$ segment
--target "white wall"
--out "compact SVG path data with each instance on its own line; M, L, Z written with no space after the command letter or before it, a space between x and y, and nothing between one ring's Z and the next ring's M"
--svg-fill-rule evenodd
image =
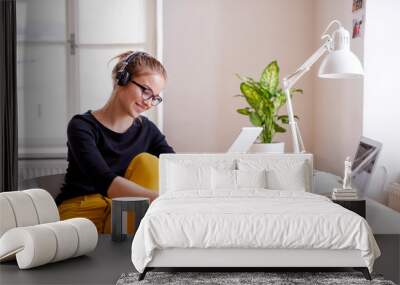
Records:
M385 172L383 166L387 169L387 176L386 183L395 180L399 181L400 175L400 89L399 81L400 47L400 40L398 33L400 26L398 18L400 9L400 1L396 0L369 0L367 4L367 28L365 36L365 68L364 101L364 118L363 123L364 135L375 139L383 143L383 150L378 165L379 166L371 186L368 191L368 195L380 201L385 202L386 194L381 191L385 176Z
M262 70L270 61L277 59L281 69L281 77L293 72L312 52L314 48L312 28L313 1L307 0L285 1L267 0L195 0L191 1L177 0L164 1L164 62L169 75L169 81L165 91L164 112L164 130L170 143L180 152L222 152L227 149L239 132L241 127L250 125L248 118L236 113L236 109L246 105L242 99L232 97L239 92L240 81L236 78L235 73L258 78ZM300 80L296 87L303 88L306 93L294 99L295 113L301 117L300 125L307 149L312 151L312 76L309 74ZM289 142L291 136L287 133L276 139Z
M314 68L313 85L314 89L313 116L313 128L314 160L317 169L332 172L338 175L343 175L343 164L346 156L354 154L359 140L362 134L363 102L363 79L351 80L337 79L339 80L322 79L317 77L318 68ZM321 35L331 20L338 19L344 26L347 30L352 31L352 0L314 0L314 35L313 37L316 47L321 44L319 40ZM362 61L363 55L363 38L351 39L351 49ZM315 66L319 67L320 61Z

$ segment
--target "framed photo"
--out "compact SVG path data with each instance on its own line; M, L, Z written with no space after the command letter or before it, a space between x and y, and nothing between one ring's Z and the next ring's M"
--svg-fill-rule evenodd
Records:
M362 14L361 16L353 18L352 29L352 36L353 40L355 38L361 37L364 23Z
M357 11L363 8L363 0L353 0L352 11L353 12Z

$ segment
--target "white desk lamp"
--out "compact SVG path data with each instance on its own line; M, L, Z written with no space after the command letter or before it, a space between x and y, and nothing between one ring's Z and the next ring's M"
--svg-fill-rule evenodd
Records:
M287 109L292 136L293 144L293 152L296 153L305 152L305 150L298 125L294 118L290 92L292 87L310 68L325 52L329 52L323 60L320 67L318 76L324 78L338 79L339 78L360 78L363 74L363 70L360 60L350 51L350 34L341 24L338 20L333 20L328 26L322 35L321 39L325 41L321 47L302 65L293 73L283 79L283 85L287 101ZM336 23L340 26L331 35L327 33L331 26Z

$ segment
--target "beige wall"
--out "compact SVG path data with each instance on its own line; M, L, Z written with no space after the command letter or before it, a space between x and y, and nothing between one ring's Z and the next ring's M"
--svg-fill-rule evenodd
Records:
M164 62L169 74L169 81L165 91L164 114L164 130L170 143L180 152L223 152L228 148L243 126L250 126L248 118L236 113L236 109L245 105L242 99L232 97L238 93L240 81L235 77L236 73L257 78L266 64L277 58L281 68L281 77L293 72L314 50L313 18L312 20L313 1L307 0L268 0L194 0L190 1L180 0L169 0L164 2ZM304 88L305 94L294 99L295 113L301 117L300 125L307 149L312 151L313 126L312 121L313 100L312 75L308 74L297 83L296 87ZM287 133L276 139L290 142L290 137Z
M226 150L238 133L241 127L250 125L247 118L236 113L234 109L244 106L243 101L232 96L239 93L239 82L234 73L257 77L265 65L275 58L279 61L281 68L281 77L292 72L321 45L320 36L331 20L338 19L348 30L352 31L352 0L257 0L201 0L169 0L164 2L164 60L169 73L169 82L165 92L165 132L171 144L180 152L222 152ZM295 98L295 112L301 117L300 126L308 151L314 152L316 168L342 175L344 158L354 153L361 135L384 142L384 149L368 195L382 202L386 199L382 191L384 183L399 179L400 173L399 155L400 135L398 130L400 97L400 91L397 83L400 42L395 35L398 26L396 13L400 8L399 0L385 0L383 4L376 0L368 0L367 7L366 33L363 37L351 40L351 48L365 65L365 78L357 80L331 80L321 79L316 76L320 61L316 63L310 72L295 85L304 89L306 95ZM290 144L290 133L276 138Z
M313 82L314 92L313 111L313 127L314 131L312 140L314 147L314 161L317 169L332 172L338 175L343 175L343 163L346 157L354 154L360 138L362 134L363 102L363 79L352 80L346 79L333 80L317 78L317 67L314 71ZM329 22L334 19L338 19L344 26L347 30L352 31L352 0L314 0L314 34L313 38L316 47L320 45L319 39ZM363 38L351 39L351 49L361 60L363 57ZM320 62L315 65L318 67Z

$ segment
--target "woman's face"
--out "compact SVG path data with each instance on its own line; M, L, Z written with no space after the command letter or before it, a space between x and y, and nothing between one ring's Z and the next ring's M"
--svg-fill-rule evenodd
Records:
M135 82L130 82L125 86L119 86L118 88L117 95L122 107L130 116L135 118L139 116L143 112L151 108L152 99L145 100L142 95L151 95L158 96L163 89L165 85L165 80L161 74L155 73L145 73L147 74L136 76L132 76L131 81Z

